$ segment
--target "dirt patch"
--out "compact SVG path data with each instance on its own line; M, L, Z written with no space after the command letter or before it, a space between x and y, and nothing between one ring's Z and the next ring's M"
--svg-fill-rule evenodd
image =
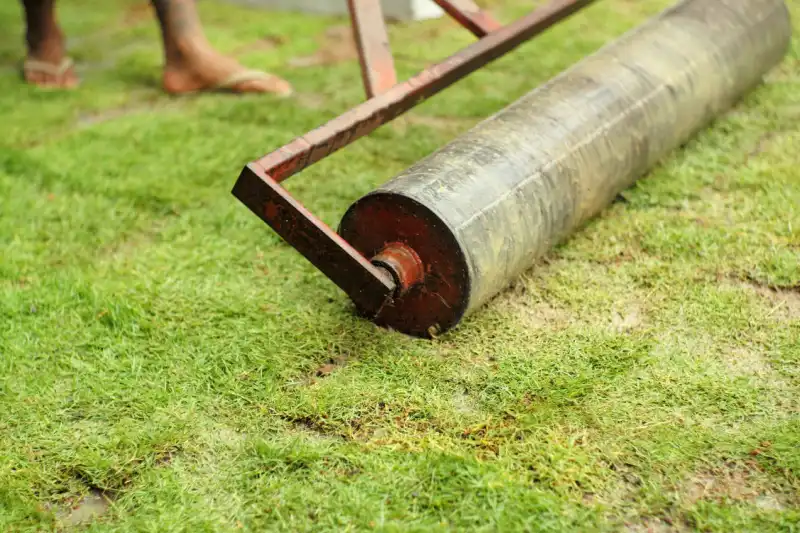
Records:
M624 507L624 502L636 501L645 484L644 480L639 476L639 467L628 463L605 463L606 467L615 474L615 479L603 490L597 493L583 494L583 504L589 506L600 505L612 509ZM691 531L683 519L668 515L632 516L626 513L626 515L610 515L621 523L619 530L632 533L661 533Z
M621 502L633 501L637 499L644 483L637 466L627 463L601 461L600 464L609 469L611 478L605 486L593 492L584 494L583 503L589 505L601 505L611 508L619 506ZM642 517L634 523L641 524L646 517ZM634 524L633 521L626 525Z
M231 427L220 425L209 429L200 434L199 440L206 444L210 447L215 448L221 447L231 449L236 449L242 446L247 439L248 435ZM172 454L169 458L172 459Z
M568 311L546 301L530 301L527 288L523 282L517 282L506 291L497 297L493 304L497 310L504 314L509 314L524 323L526 327L533 329L559 329L565 327L572 322L572 316Z
M295 432L310 435L316 438L343 440L352 440L352 436L347 434L344 429L329 421L323 416L301 415L296 416L280 415L281 419L290 424Z
M725 360L729 370L733 375L742 376L752 376L760 378L768 378L773 376L774 372L773 368L763 354L754 349L737 347L733 349Z
M769 392L769 398L776 402L783 402L782 398L793 397L790 384L772 364L768 355L763 349L756 346L738 346L729 348L719 354L720 360L729 376L736 378L742 378L747 379L750 385Z
M348 26L335 26L330 28L323 34L319 40L319 48L313 55L293 58L287 62L291 67L302 68L318 66L331 65L353 60L358 57L357 49L354 41L351 28Z
M315 418L308 416L301 416L297 417L282 417L289 423L296 428L311 431L317 433L328 434L327 426Z
M615 311L612 313L611 324L611 329L616 332L621 333L627 332L635 329L643 324L643 311L640 305L635 303L629 305L624 309L620 311Z
M327 363L317 368L313 373L314 376L319 377L325 377L331 374L336 370L338 366L334 363Z
M310 384L315 383L320 378L324 378L331 375L343 366L347 364L348 359L348 355L338 355L331 358L324 364L316 368L309 374L308 379Z
M470 396L467 392L462 392L458 393L455 393L452 400L453 408L456 412L463 416L470 416L475 415L478 411L475 401Z
M748 504L763 510L772 511L782 511L796 504L797 497L792 495L788 486L784 492L780 484L763 472L755 460L725 462L719 466L700 470L687 478L684 483L678 486L676 491L678 499L682 506L691 507L701 502L707 502L719 504ZM659 533L691 531L695 530L687 516L674 507L675 512L662 516L644 516L635 520L625 520L624 530L633 533ZM620 479L615 489L598 501L612 502L629 501L634 498L641 485L638 478L628 466L612 465L611 469L619 473ZM771 446L770 442L761 442L749 455L758 455ZM590 503L595 503L594 497Z
M84 525L108 514L113 500L109 494L97 488L91 488L86 494L73 500L70 500L59 506L55 513L56 519L62 524L68 526L75 526Z
M348 419L330 419L326 414L315 414L279 415L281 419L290 424L295 432L308 434L318 438L335 439L350 442L370 443L376 445L407 444L423 435L440 434L445 432L439 420L424 409L405 405L395 405L380 401L372 407Z
M758 283L752 280L741 282L741 286L757 295L768 302L771 308L767 315L780 319L787 320L796 320L800 319L800 285L785 287L771 286Z
M154 456L153 464L157 467L166 467L170 465L175 457L177 457L181 452L181 450L177 448L169 448L164 450L156 452Z
M567 311L554 306L547 302L538 302L531 305L519 304L512 304L511 306L523 319L528 326L539 328L558 328L567 326L571 321L570 315Z
M701 501L724 503L734 502L741 503L749 503L764 509L783 510L787 503L785 495L774 491L774 485L760 469L754 460L746 463L728 462L719 467L698 472L689 479L681 491L683 500L691 506ZM752 453L761 453L760 448L756 448ZM769 443L762 443L763 447L768 447Z

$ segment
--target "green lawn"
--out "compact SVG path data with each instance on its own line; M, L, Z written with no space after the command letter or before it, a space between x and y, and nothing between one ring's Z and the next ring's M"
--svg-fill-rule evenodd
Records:
M38 91L21 83L17 65L23 53L19 7L13 0L0 3L0 118L0 531L37 531L76 527L96 531L358 530L409 531L613 530L800 531L800 40L766 84L630 191L615 205L456 330L431 343L387 332L355 317L347 297L229 194L241 166L356 104L363 97L357 65L344 39L346 19L259 12L207 0L200 4L211 41L251 66L271 69L294 82L295 97L206 95L171 99L158 90L161 58L157 29L143 0L66 0L59 6L84 83L72 93ZM453 87L409 115L291 180L289 188L332 225L356 199L466 129L667 5L667 0L602 0L597 6ZM391 28L400 72L405 77L471 41L471 36L445 19ZM497 0L497 12L508 21L530 8L527 0ZM791 0L796 29L800 33L800 1Z

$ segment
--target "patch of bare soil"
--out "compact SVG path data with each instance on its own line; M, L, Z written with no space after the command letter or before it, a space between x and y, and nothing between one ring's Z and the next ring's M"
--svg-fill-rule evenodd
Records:
M745 463L729 462L715 468L698 472L687 481L681 492L685 502L690 505L703 501L722 503L730 502L749 503L763 509L782 510L788 503L786 495L777 491L766 475L762 473L754 461ZM770 443L764 442L761 447L768 447ZM759 448L750 453L762 453Z
M724 360L731 374L737 376L750 376L771 381L774 379L778 379L772 366L764 355L755 349L737 347L730 352Z
M613 311L611 319L611 329L616 332L621 333L627 332L635 329L641 326L644 321L644 314L641 305L635 302L628 305L620 311Z
M334 373L342 367L347 364L348 359L348 355L337 355L337 356L329 358L327 362L313 370L307 377L308 384L314 384L319 379L327 377Z
M749 277L744 280L734 280L733 285L740 287L757 296L768 304L771 308L768 315L779 320L796 320L800 319L800 284L789 286L774 286L763 283Z
M571 316L567 311L554 306L549 303L544 301L532 303L528 303L511 300L503 301L502 306L519 318L524 322L527 327L538 329L555 329L566 327L571 321Z
M85 525L107 514L111 507L112 499L109 494L96 488L92 488L89 492L77 501L69 501L58 509L55 514L58 521L62 524L68 526L76 526Z

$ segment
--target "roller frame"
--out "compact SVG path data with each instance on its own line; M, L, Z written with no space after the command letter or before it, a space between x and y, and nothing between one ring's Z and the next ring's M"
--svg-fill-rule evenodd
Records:
M503 26L469 0L434 0L445 12L478 37L478 41L402 83L397 81L379 0L348 0L355 41L358 48L364 86L368 99L363 103L305 135L245 166L232 191L236 197L346 293L361 311L371 317L424 273L424 265L418 264L400 243L374 258L365 257L288 193L281 182L389 122L444 89L594 2L596 0L553 0L509 25ZM395 272L403 272L404 276L398 277ZM394 264L401 268L388 268Z

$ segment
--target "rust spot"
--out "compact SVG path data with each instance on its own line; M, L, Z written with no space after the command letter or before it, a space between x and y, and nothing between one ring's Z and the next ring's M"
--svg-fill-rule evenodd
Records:
M406 293L411 287L423 282L425 275L425 266L417 253L409 246L401 242L393 242L386 245L372 260L372 263L387 269L393 276L397 286L398 294Z
M280 209L276 203L272 202L266 202L264 205L264 215L270 219L277 220Z

